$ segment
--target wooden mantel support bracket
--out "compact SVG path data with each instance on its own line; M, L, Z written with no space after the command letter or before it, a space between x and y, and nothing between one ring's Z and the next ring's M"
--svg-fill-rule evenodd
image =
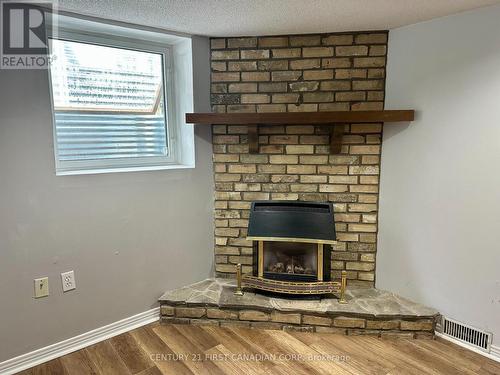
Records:
M259 126L256 124L251 124L249 125L248 126L248 137L249 153L254 154L258 153L259 151Z
M344 133L344 124L340 123L341 124L335 124L331 126L330 131L330 153L333 154L338 154L341 152L342 146L342 141Z
M345 124L374 123L397 123L414 121L414 110L382 110L380 111L343 111L321 112L296 112L274 113L186 113L186 124L211 125L216 124L229 126L234 125L239 126L244 125L248 125L248 137L249 153L255 154L259 152L259 126L264 125L268 126L305 125L324 126L330 128L330 150L332 154L337 154L341 152Z

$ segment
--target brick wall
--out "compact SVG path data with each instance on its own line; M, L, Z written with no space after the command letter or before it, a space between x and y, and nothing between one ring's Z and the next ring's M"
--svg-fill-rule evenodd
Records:
M339 278L341 270L347 270L350 284L374 285L375 272L378 197L382 124L346 124L341 155L329 154L329 137L327 128L307 125L300 126L260 126L260 154L248 154L247 126L213 125L213 157L215 176L215 266L217 276L231 276L235 271L235 263L242 263L244 272L251 272L252 256L251 242L245 240L250 202L254 200L284 200L329 201L334 203L337 234L339 240L332 255L332 275ZM213 112L281 112L349 110L378 110L384 107L385 72L387 41L387 32L232 38L216 38L211 40L212 96Z

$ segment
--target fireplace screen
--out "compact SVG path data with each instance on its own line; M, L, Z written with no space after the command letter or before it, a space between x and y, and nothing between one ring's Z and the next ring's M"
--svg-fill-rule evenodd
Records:
M318 273L318 258L317 245L312 243L276 242L272 241L264 242L264 255L263 260L264 276L271 279L292 280L316 280Z

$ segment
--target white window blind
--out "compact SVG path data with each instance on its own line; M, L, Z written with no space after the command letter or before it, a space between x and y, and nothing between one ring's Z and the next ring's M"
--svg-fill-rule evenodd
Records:
M113 45L114 41L100 43L62 39L51 39L51 52L55 59L50 69L55 127L56 166L59 172L144 166L155 166L171 162L173 158L169 145L168 110L166 68L167 51L150 51L127 44Z

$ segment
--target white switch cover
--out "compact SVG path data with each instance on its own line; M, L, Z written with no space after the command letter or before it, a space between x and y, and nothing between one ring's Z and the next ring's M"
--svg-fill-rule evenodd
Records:
M76 285L74 271L70 271L62 273L61 274L62 284L63 290L64 292L76 289Z
M49 290L48 277L43 277L45 278L39 278L34 280L34 297L37 298L45 297L49 295Z

